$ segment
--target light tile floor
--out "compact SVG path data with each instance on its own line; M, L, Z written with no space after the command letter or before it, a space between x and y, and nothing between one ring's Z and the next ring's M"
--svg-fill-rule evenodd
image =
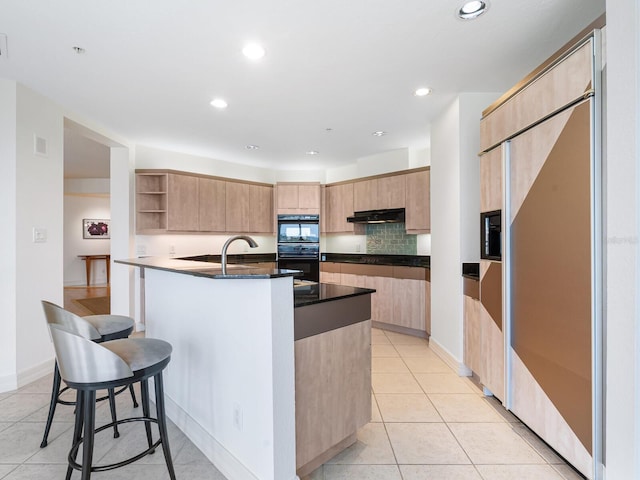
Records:
M537 437L493 399L484 397L478 387L468 379L458 377L421 339L375 329L372 334L372 421L359 431L357 442L311 474L306 480L576 480L582 478ZM66 471L66 458L71 441L73 408L59 405L47 447L39 449L47 413L51 384L51 375L13 392L0 393L0 480L63 479ZM193 480L225 480L225 478L181 432L170 422L170 440L177 478ZM145 443L142 429L136 424L121 425L119 439L113 439L110 430L100 433L97 439L95 458L103 463L119 460L139 450ZM160 451L133 464L114 471L93 474L96 479L146 479L163 480L168 478L163 455ZM138 413L132 406L130 398L126 393L117 397L118 415L122 418ZM97 424L109 422L108 406L103 402L97 408Z

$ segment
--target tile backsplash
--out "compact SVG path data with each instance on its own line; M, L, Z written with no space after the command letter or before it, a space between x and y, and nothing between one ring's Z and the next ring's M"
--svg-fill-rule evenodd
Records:
M384 224L366 224L366 254L386 254L417 255L417 235L407 235L405 231L405 223L388 223Z

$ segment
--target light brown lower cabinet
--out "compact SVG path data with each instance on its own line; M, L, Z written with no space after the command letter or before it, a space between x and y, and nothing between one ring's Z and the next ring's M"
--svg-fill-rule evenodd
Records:
M376 289L371 300L371 317L376 326L408 334L423 336L430 333L430 291L429 270L421 267L398 267L383 265L354 264L331 262L321 262L320 282Z
M479 281L466 278L464 278L463 314L464 322L464 361L465 365L478 375L482 374L483 366L480 318Z
M371 321L368 320L295 341L296 426L296 465L298 476L303 477L356 441L356 431L371 420Z

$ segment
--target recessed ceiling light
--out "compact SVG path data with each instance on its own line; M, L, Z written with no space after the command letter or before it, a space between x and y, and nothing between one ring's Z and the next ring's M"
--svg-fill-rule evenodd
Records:
M260 148L259 146L251 144L247 145L244 147L249 150L256 150Z
M458 9L457 14L458 17L465 20L472 19L476 18L486 12L489 6L488 1L475 0L471 0L466 2Z
M420 97L429 95L432 91L431 88L427 87L422 87L415 90L414 95Z
M265 56L265 51L263 47L256 43L249 43L243 48L242 53L248 58L252 60L256 60L260 59Z
M218 98L216 98L210 102L211 105L219 109L222 109L227 108L228 104L227 103L224 99Z
M377 132L373 132L372 135L375 136L379 137L383 136L387 134L387 132L383 131L375 131Z
M318 155L319 153L320 152L313 150L311 150L306 152L307 155Z

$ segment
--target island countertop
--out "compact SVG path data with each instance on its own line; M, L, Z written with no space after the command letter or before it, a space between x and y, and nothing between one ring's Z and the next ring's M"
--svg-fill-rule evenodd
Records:
M249 265L231 264L227 264L227 274L222 274L222 264L203 261L185 260L185 259L169 257L143 257L137 258L118 260L114 262L138 267L155 269L215 279L246 279L273 278L289 276L293 276L299 271L284 269L273 269L257 267L253 267Z

